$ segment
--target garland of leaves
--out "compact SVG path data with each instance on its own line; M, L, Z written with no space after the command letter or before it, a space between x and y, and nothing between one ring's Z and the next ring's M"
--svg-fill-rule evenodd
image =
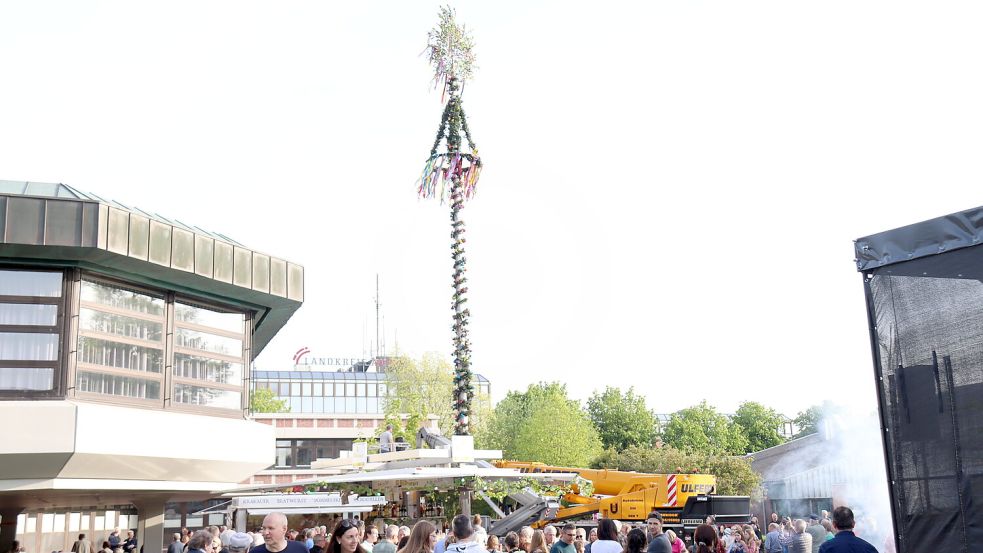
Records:
M508 480L502 479L487 481L479 477L474 477L473 490L483 492L495 501L500 501L512 494L529 489L539 495L562 497L568 494L575 494L587 497L593 495L593 483L578 476L573 480L564 484L550 483L528 477L517 480Z
M454 11L448 7L442 7L439 25L427 35L431 63L435 69L434 84L444 83L444 94L448 99L434 143L418 182L418 193L421 198L438 198L442 204L449 199L451 206L453 281L452 309L453 313L454 387L453 403L455 416L454 431L455 435L469 435L471 408L474 393L471 381L470 359L471 349L468 331L470 312L465 306L467 300L465 242L465 226L461 214L466 200L474 198L482 164L467 124L461 100L461 89L465 80L471 77L474 67L473 42L466 30L456 24ZM461 152L461 136L463 130L470 152ZM438 153L442 141L446 144L446 152Z

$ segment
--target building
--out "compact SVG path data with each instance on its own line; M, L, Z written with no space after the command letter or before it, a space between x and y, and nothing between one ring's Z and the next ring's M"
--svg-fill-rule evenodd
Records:
M202 501L267 467L275 454L273 428L247 419L250 363L300 306L304 296L304 271L302 266L252 250L224 236L58 184L0 181L0 418L6 425L0 445L0 550L6 551L15 535L30 552L68 550L78 533L86 533L97 546L113 527L134 529L147 553L161 550L167 501Z
M274 464L244 480L244 484L282 484L333 474L329 471L311 470L311 463L317 459L336 458L344 451L350 451L354 440L375 437L384 423L386 399L390 392L390 381L380 360L361 361L335 371L292 370L288 371L257 371L253 373L252 386L257 389L269 389L288 406L290 412L253 414L256 422L272 426L275 433L276 459ZM477 373L474 377L476 395L490 397L490 381ZM431 416L430 426L436 429L437 419Z

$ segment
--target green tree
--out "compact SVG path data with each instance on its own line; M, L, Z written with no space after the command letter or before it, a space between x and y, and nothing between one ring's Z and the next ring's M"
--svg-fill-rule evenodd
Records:
M644 397L637 395L631 387L625 392L609 386L602 393L596 392L587 400L587 411L591 421L597 430L604 447L624 449L632 445L646 446L652 444L656 437L656 423L654 415L646 406Z
M711 455L684 451L668 446L652 448L632 446L623 450L608 449L595 463L595 468L604 468L660 474L688 474L699 473L715 475L717 482L716 493L722 495L735 495L758 496L761 477L752 470L748 459L742 457Z
M672 414L663 432L663 439L665 443L679 449L707 454L727 454L732 455L745 453L748 441L741 428L724 415L716 412L715 408L703 401L699 405L684 409Z
M250 395L250 411L253 413L281 413L290 412L287 401L277 399L273 391L267 388L260 388L252 391Z
M802 411L793 419L793 423L798 430L792 438L798 438L818 432L820 423L823 417L823 407L818 405L814 405Z
M745 453L750 453L779 445L785 441L779 433L779 429L785 419L780 413L759 403L751 401L745 401L738 408L732 422L741 428L748 441Z
M525 392L512 391L495 407L489 428L492 446L501 449L505 458L527 461L537 461L555 465L586 467L602 452L601 443L597 431L577 401L569 399L565 385L555 382L530 385Z

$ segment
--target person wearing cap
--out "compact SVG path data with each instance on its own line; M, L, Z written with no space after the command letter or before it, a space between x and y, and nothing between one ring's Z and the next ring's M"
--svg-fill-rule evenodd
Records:
M253 541L252 537L248 534L240 532L234 532L229 535L227 545L229 553L247 553L252 547Z
M820 516L814 513L809 515L809 524L806 529L806 532L812 536L812 544L811 553L818 553L820 546L825 542L827 533L825 528L820 523Z

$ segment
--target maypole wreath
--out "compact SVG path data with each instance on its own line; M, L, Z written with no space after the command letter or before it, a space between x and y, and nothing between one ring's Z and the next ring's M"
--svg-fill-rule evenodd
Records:
M435 141L418 182L418 193L421 198L438 198L442 204L449 200L452 229L453 289L452 303L454 339L454 393L455 435L470 435L469 420L473 395L468 328L470 313L465 306L467 300L465 244L465 226L461 214L465 202L474 196L482 166L478 151L472 139L461 101L462 86L472 75L475 68L472 40L465 29L456 24L454 10L444 6L440 12L439 23L428 35L429 60L435 71L433 80L435 88L442 87L441 100L446 102ZM462 131L467 143L467 149L462 149ZM442 143L445 151L440 151Z

